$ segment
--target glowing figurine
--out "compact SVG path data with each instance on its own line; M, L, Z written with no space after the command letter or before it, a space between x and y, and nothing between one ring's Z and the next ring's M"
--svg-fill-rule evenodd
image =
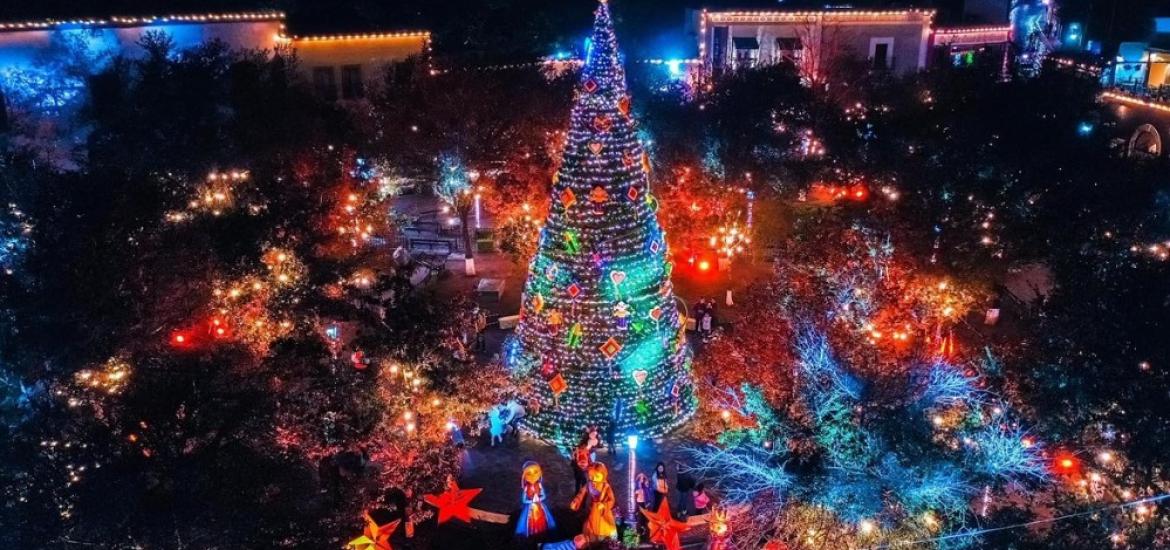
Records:
M522 472L521 495L522 506L516 528L516 535L524 537L530 537L539 535L555 527L555 522L545 502L546 495L542 480L542 468L537 462L529 460L524 463Z
M583 527L582 534L591 541L616 538L617 532L614 510L616 499L612 488L607 480L608 474L606 466L601 463L595 463L589 466L588 477L588 483L582 487L571 503L571 509L575 511L580 510L583 504L587 504L587 515Z

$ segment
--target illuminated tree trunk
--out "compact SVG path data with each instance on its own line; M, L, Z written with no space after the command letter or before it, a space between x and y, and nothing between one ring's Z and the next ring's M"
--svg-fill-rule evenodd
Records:
M552 188L552 203L525 286L517 335L506 348L506 360L517 376L531 378L531 398L540 403L539 411L525 418L526 427L541 437L566 445L575 441L587 425L605 426L612 421L618 434L660 435L682 423L694 411L689 349L685 344L684 321L673 296L665 235L656 217L657 203L649 190L649 164L637 135L608 7L603 1L597 8L592 43L576 94L563 158Z
M463 243L465 250L465 276L475 276L476 274L473 245L472 231L469 225L470 221L472 207L460 207L459 213Z

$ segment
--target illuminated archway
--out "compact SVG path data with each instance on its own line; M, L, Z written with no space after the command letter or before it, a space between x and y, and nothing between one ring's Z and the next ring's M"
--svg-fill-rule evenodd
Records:
M1162 139L1157 129L1152 124L1144 124L1135 130L1129 141L1127 153L1129 157L1140 158L1155 158L1160 156L1163 151Z

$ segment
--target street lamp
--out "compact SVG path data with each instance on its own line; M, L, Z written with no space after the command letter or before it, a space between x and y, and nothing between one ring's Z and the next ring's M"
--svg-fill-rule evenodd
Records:
M635 494L636 474L636 450L639 440L638 434L630 434L627 436L628 458L628 513L628 520L631 525L636 521L636 514L637 512Z

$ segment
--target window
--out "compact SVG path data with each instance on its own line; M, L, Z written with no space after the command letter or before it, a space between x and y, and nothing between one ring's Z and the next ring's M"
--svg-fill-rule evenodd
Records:
M342 67L341 75L342 79L341 84L342 98L347 100L352 99L358 99L364 97L364 94L362 74L360 65L348 65Z
M786 61L799 64L803 57L803 45L800 37L791 37L785 38L776 38L775 62L782 62Z
M873 69L882 70L892 70L894 66L893 48L894 40L891 36L882 38L870 38L869 57Z
M335 72L333 67L317 67L313 69L313 81L314 87L318 94L323 98L331 101L337 99L337 89L336 85Z
M712 61L712 68L715 75L721 74L724 70L727 58L727 46L729 34L729 29L725 26L715 26L712 31L711 57Z
M732 39L735 52L735 68L749 68L754 66L759 54L760 47L758 39L754 37L733 37Z

